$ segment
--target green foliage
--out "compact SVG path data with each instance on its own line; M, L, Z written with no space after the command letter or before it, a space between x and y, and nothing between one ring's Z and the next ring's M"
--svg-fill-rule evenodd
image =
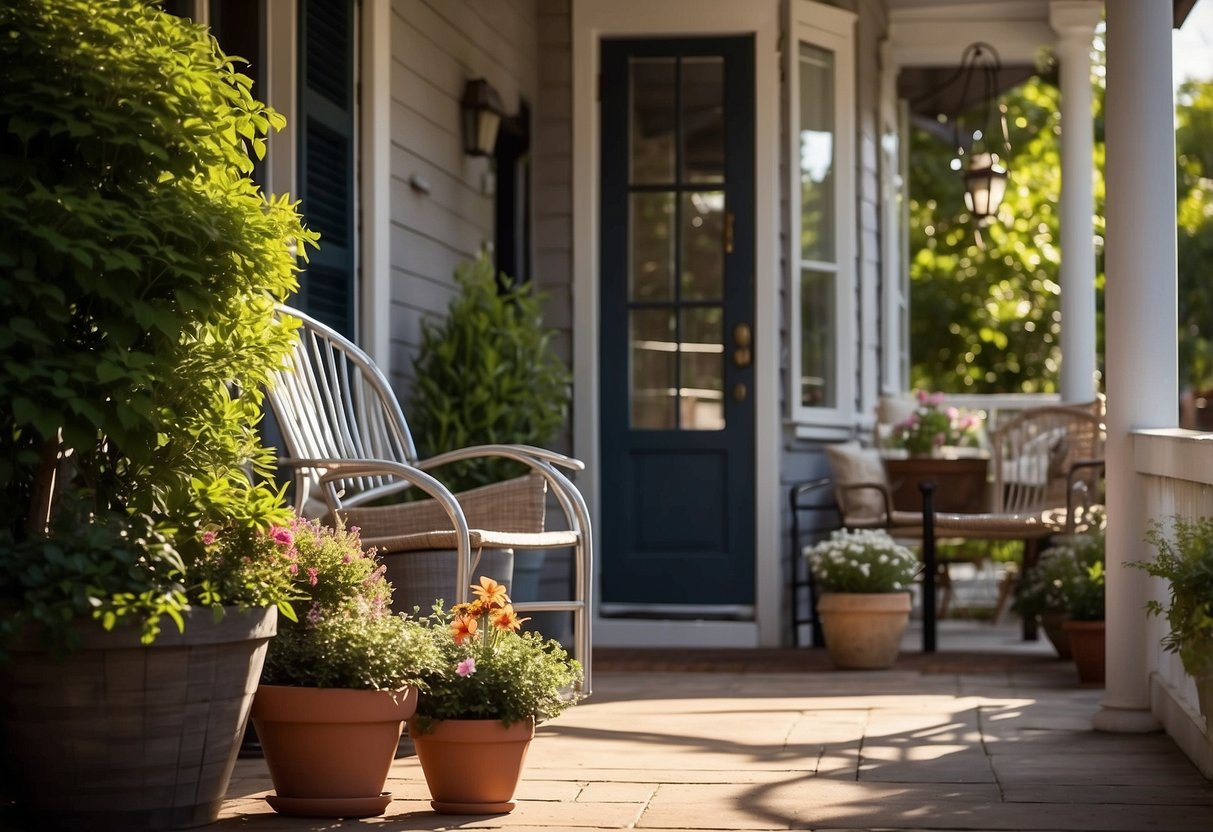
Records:
M92 522L67 509L56 518L56 533L46 540L33 537L6 545L0 559L0 599L4 599L6 615L0 615L0 646L8 643L29 626L43 631L49 648L58 653L67 652L79 645L80 633L68 625L84 614L96 614L107 628L113 628L125 615L140 620L145 643L160 633L162 616L169 616L180 628L187 595L181 580L183 565L171 538L171 530L158 527L148 515L136 514L120 518L121 522ZM12 609L19 598L21 609ZM75 534L62 535L70 527Z
M571 376L550 345L552 333L542 326L542 297L529 282L517 282L495 274L490 258L483 254L475 261L463 264L454 275L460 292L449 305L447 317L440 323L422 321L422 343L414 364L416 379L408 418L419 448L427 456L479 444L512 443L545 446L566 419ZM440 476L446 485L456 492L517 476L526 471L518 463L500 459L480 459L447 465Z
M1213 81L1187 81L1178 89L1176 119L1179 309L1179 340L1180 386L1200 391L1213 389L1213 291L1207 278L1213 270L1213 129Z
M302 618L279 625L277 637L270 642L262 678L268 684L333 688L396 689L416 682L438 662L438 652L422 623L391 612L391 585L384 577L385 568L373 554L364 554L357 529L331 529L311 521L297 519L288 527L277 527L259 536L264 546L277 549L280 574L289 577Z
M956 148L920 128L911 134L910 221L912 261L910 267L912 306L910 329L913 386L956 393L1055 392L1060 359L1059 260L1057 204L1060 196L1059 91L1038 77L1005 94L1012 149L1008 162L1009 184L998 220L979 230L964 209L962 178L949 167ZM1097 214L1102 218L1102 173L1097 189ZM1102 172L1102 140L1096 142L1096 168Z
M1105 616L1105 539L1102 531L1094 531L1063 538L1043 552L1038 562L1020 583L1014 609L1025 617L1035 617L1047 612L1061 612L1076 620L1103 620Z
M1213 669L1213 518L1206 517L1190 520L1181 516L1174 516L1172 534L1167 534L1164 525L1155 520L1148 530L1146 540L1158 551L1154 560L1129 564L1169 583L1170 598L1167 605L1152 600L1147 606L1149 612L1156 615L1165 613L1170 629L1163 643L1167 651L1179 654L1188 673L1195 677Z
M916 556L907 548L898 544L883 530L843 530L832 532L831 538L811 547L806 553L821 590L827 592L856 593L888 593L908 590L921 566Z
M0 321L0 399L9 404L0 413L0 573L8 573L38 550L85 553L96 563L76 568L111 575L109 560L118 559L127 585L82 581L97 593L29 574L24 595L44 593L63 619L115 607L115 598L149 598L145 611L154 623L157 608L180 609L178 589L165 590L161 553L175 546L186 568L200 554L199 531L208 524L264 527L284 517L280 493L261 479L274 459L256 435L264 383L290 347L291 327L274 319L274 304L296 289L296 254L315 242L287 197L266 197L247 176L270 128L282 127L283 118L250 96L251 85L203 28L181 20L142 0L13 0L0 8ZM90 518L89 523L45 527L47 505L54 511ZM121 552L135 557L145 540L149 559L131 570ZM144 532L149 523L164 539L150 540ZM24 603L11 585L5 597ZM124 541L113 550L101 540Z
M532 716L538 721L553 718L579 700L581 694L575 689L583 677L580 663L570 658L561 645L534 632L517 632L524 619L518 620L501 585L484 577L479 588L490 586L490 592L467 605L457 605L448 613L439 599L427 621L431 638L439 654L439 660L423 679L423 692L416 711L423 727L435 719L497 718L508 725Z

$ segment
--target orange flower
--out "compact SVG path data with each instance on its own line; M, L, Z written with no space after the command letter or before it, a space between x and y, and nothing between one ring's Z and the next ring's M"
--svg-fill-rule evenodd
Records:
M530 618L519 618L511 604L507 604L493 613L492 618L493 626L501 630L519 630L523 622L531 620Z
M482 575L479 580L479 585L472 585L473 593L478 597L478 601L491 608L507 604L510 600L506 592L506 587L493 579Z
M468 639L474 637L478 627L476 618L464 616L458 616L452 622L451 627L452 635L456 644L461 645Z

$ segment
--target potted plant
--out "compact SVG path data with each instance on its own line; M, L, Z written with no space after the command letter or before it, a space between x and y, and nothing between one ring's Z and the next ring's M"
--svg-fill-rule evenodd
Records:
M279 814L313 817L368 817L383 814L392 798L382 790L406 720L413 714L417 700L417 682L438 662L438 651L422 623L391 611L391 585L384 579L384 568L372 552L364 553L357 529L331 528L297 518L291 523L255 538L260 557L285 562L298 596L299 620L283 624L269 651L251 715L276 790L266 799ZM248 550L245 542L238 542L232 552Z
M1071 559L1073 567L1058 578L1061 582L1060 591L1065 600L1065 618L1062 625L1069 643L1080 681L1085 683L1100 684L1104 683L1106 650L1105 641L1105 544L1103 531L1094 530L1083 534L1071 536L1060 544L1058 556Z
M453 814L495 814L511 812L515 805L512 800L537 722L554 717L578 701L582 667L556 642L533 632L519 632L523 622L514 611L504 586L484 575L472 588L476 599L446 611L440 601L427 621L440 661L423 678L423 692L409 729L436 811Z
M980 446L980 418L953 406L946 406L947 399L944 393L930 393L920 390L916 392L917 407L910 415L893 426L888 442L891 447L904 449L911 457L940 455L944 448L976 448Z
M1046 635L1061 659L1072 659L1069 639L1063 624L1075 602L1071 598L1077 584L1090 582L1089 568L1103 560L1103 535L1084 535L1061 538L1042 553L1038 561L1020 580L1013 609L1023 617L1038 619Z
M283 120L251 97L248 83L205 30L138 0L18 0L0 11L0 274L0 397L7 403L0 413L0 638L7 653L0 705L19 801L44 827L133 829L190 826L214 820L225 791L260 659L287 585L243 560L208 566L202 536L207 528L267 529L285 516L279 491L264 480L273 459L257 438L261 386L290 347L291 329L273 318L274 304L296 288L296 254L315 241L289 201L264 197L248 176L268 129ZM236 645L235 666L199 667L225 651L219 645ZM214 678L215 689L196 686L197 678Z
M844 530L833 532L831 537L805 550L821 593L816 606L829 656L836 667L846 669L878 669L890 667L896 660L911 608L909 589L920 567L919 561L909 549L896 543L886 532L879 530Z
M546 447L566 421L570 395L570 372L550 344L554 333L542 324L542 307L546 298L531 283L496 272L491 257L483 251L476 259L459 265L454 275L458 291L441 320L423 319L420 349L413 362L416 380L409 407L409 423L418 447L427 457L475 445L502 443ZM444 574L454 575L454 568L440 569L438 561L453 563L453 552L400 555L405 563L413 562L406 579L400 579L402 608L429 609L435 599L449 593L450 581L433 582ZM481 570L512 587L518 600L538 600L538 585L545 555L544 550L486 551ZM520 463L498 457L485 457L453 463L434 472L452 492L461 492L524 475L528 470Z
M1146 608L1152 615L1166 615L1169 630L1163 641L1166 650L1179 655L1185 670L1195 681L1200 709L1207 723L1213 722L1213 518L1205 517L1190 519L1174 516L1170 535L1161 523L1153 523L1147 533L1147 540L1157 551L1156 557L1151 561L1132 563L1154 577L1166 579L1170 595L1166 603L1151 601Z
M920 390L916 393L914 410L905 418L895 423L883 443L882 458L889 481L894 509L919 512L922 508L921 480L936 481L935 510L945 512L980 512L988 510L988 453L982 446L981 420L978 416L947 404L943 393L929 393Z

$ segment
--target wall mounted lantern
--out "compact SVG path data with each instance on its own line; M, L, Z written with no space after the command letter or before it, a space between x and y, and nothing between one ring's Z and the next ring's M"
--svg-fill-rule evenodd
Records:
M461 105L464 152L470 156L493 156L498 131L502 119L506 114L502 101L498 93L485 79L481 78L467 81Z
M959 81L961 86L954 122L954 139L958 155L952 162L952 169L963 171L966 207L979 225L985 225L996 216L1006 191L1008 173L1005 158L1010 152L1005 105L998 100L1001 63L997 52L988 43L976 42L966 47L962 55L961 67L947 84ZM979 123L966 125L964 116L980 105Z

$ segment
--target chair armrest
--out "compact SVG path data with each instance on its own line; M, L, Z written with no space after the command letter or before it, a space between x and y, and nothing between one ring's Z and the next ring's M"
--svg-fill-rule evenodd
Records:
M498 457L507 458L526 463L528 459L538 460L575 471L584 470L585 464L580 460L539 447L517 444L488 444L486 445L472 446L438 454L419 463L422 468L436 467L457 461L486 457Z
M880 494L884 505L884 514L882 525L888 526L893 515L891 492L888 486L882 483L874 482L856 482L836 486L837 491L841 496L851 492L870 490L875 490ZM851 525L847 520L847 513L845 504L840 504L840 511L845 525ZM840 499L840 503L845 502Z
M529 445L489 444L464 448L439 454L418 462L417 468L428 471L454 462L472 459L490 457L510 459L523 464L546 479L563 512L571 530L588 537L590 530L590 521L588 509L580 492L564 474L556 469L557 465L574 470L584 470L584 463L574 458Z

